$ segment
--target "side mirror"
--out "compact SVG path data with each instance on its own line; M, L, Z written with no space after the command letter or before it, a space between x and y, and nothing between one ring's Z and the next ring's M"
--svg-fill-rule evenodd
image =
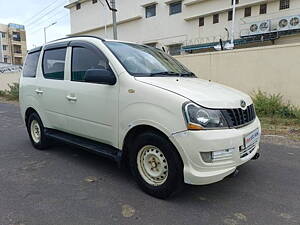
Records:
M116 82L116 78L112 71L111 70L101 69L90 69L86 71L85 76L85 82L96 83L101 84L114 85Z

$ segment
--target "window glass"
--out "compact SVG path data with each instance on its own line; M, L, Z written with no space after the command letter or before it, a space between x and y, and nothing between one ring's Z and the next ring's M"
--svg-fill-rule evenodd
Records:
M23 67L23 77L36 77L36 72L38 61L40 55L40 51L37 52L29 53L26 59L25 63Z
M204 17L200 17L199 20L199 26L204 26Z
M174 58L159 49L150 47L145 45L141 45L129 43L107 41L103 43L109 48L117 58L124 67L131 75L136 76L179 76L184 74L192 76L190 71L184 66ZM172 49L177 52L180 51L179 44ZM170 52L170 45L169 50ZM158 74L163 73L165 74Z
M44 77L47 79L52 79L63 80L64 78L64 68L65 64L66 48L62 48L58 49L55 49L47 50L44 52L43 63L43 67Z
M146 14L146 18L147 18L151 17L156 16L156 5L150 5L152 6L148 6L145 8Z
M180 13L182 10L182 3L180 0L179 2L171 3L169 6L169 11L170 9L169 13L170 15Z
M238 4L239 4L239 0L236 0L235 3ZM231 4L233 5L234 1L235 0L231 0Z
M85 74L87 70L92 69L109 69L109 65L107 60L104 55L99 52L94 51L86 48L79 47L75 47L73 48L72 57L72 71L71 80L74 81L79 81L83 82L85 79Z
M228 21L232 21L233 15L233 11L231 10L229 11L228 12Z
M172 55L180 55L181 53L181 44L176 44L174 45L170 45L168 46L169 50L169 54Z
M13 32L12 37L13 37L13 41L21 41L21 37L19 32Z
M290 7L290 1L288 0L280 0L280 10L287 9Z
M81 4L79 3L77 3L76 6L76 10L79 10L81 8Z
M260 14L266 14L267 12L267 4L261 4L260 7Z
M245 8L244 16L246 17L250 17L251 15L251 7L246 7L248 8Z
M219 14L214 14L213 17L213 24L219 23Z

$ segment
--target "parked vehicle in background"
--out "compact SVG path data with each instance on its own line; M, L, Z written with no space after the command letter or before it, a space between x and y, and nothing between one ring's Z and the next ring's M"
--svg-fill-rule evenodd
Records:
M178 61L159 49L127 42L105 40L88 36L78 36L55 41L29 51L20 82L20 101L21 113L26 124L30 139L36 149L46 149L51 138L79 146L117 161L128 163L137 182L142 189L149 194L159 198L166 198L180 189L183 183L198 185L214 183L233 173L238 166L258 156L259 142L261 130L259 120L256 115L251 98L242 92L208 81L198 78Z

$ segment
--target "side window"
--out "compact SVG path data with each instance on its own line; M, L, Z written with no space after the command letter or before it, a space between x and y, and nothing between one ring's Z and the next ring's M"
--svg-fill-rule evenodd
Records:
M71 80L74 81L84 82L85 78L85 74L87 70L92 69L109 69L109 65L107 60L104 55L99 52L94 51L90 49L81 47L73 47L72 54L72 69Z
M40 55L40 51L36 51L38 52L29 53L26 59L23 69L23 77L36 77L36 73L38 61Z
M47 50L44 52L43 63L43 70L44 76L46 79L50 79L63 80L64 78L64 68L65 64L66 48L62 48L58 49L55 49Z

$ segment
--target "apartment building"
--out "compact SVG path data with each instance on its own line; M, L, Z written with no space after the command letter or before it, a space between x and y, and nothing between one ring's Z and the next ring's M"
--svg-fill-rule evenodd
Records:
M219 43L221 38L223 44L229 41L232 35L233 7L233 0L116 0L118 33L118 39L147 44L153 46L160 47L164 46L173 55L184 53L191 53L207 51L213 51L215 46ZM240 48L276 44L300 42L300 0L236 0L236 14L234 28L234 42L236 48ZM71 35L79 35L83 34L100 36L106 38L113 38L111 13L104 0L72 0L64 7L70 9L71 31Z
M26 37L25 26L11 23L7 25L4 24L0 24L0 62L4 62L4 63L20 65L23 64L26 54L27 50L26 41Z

